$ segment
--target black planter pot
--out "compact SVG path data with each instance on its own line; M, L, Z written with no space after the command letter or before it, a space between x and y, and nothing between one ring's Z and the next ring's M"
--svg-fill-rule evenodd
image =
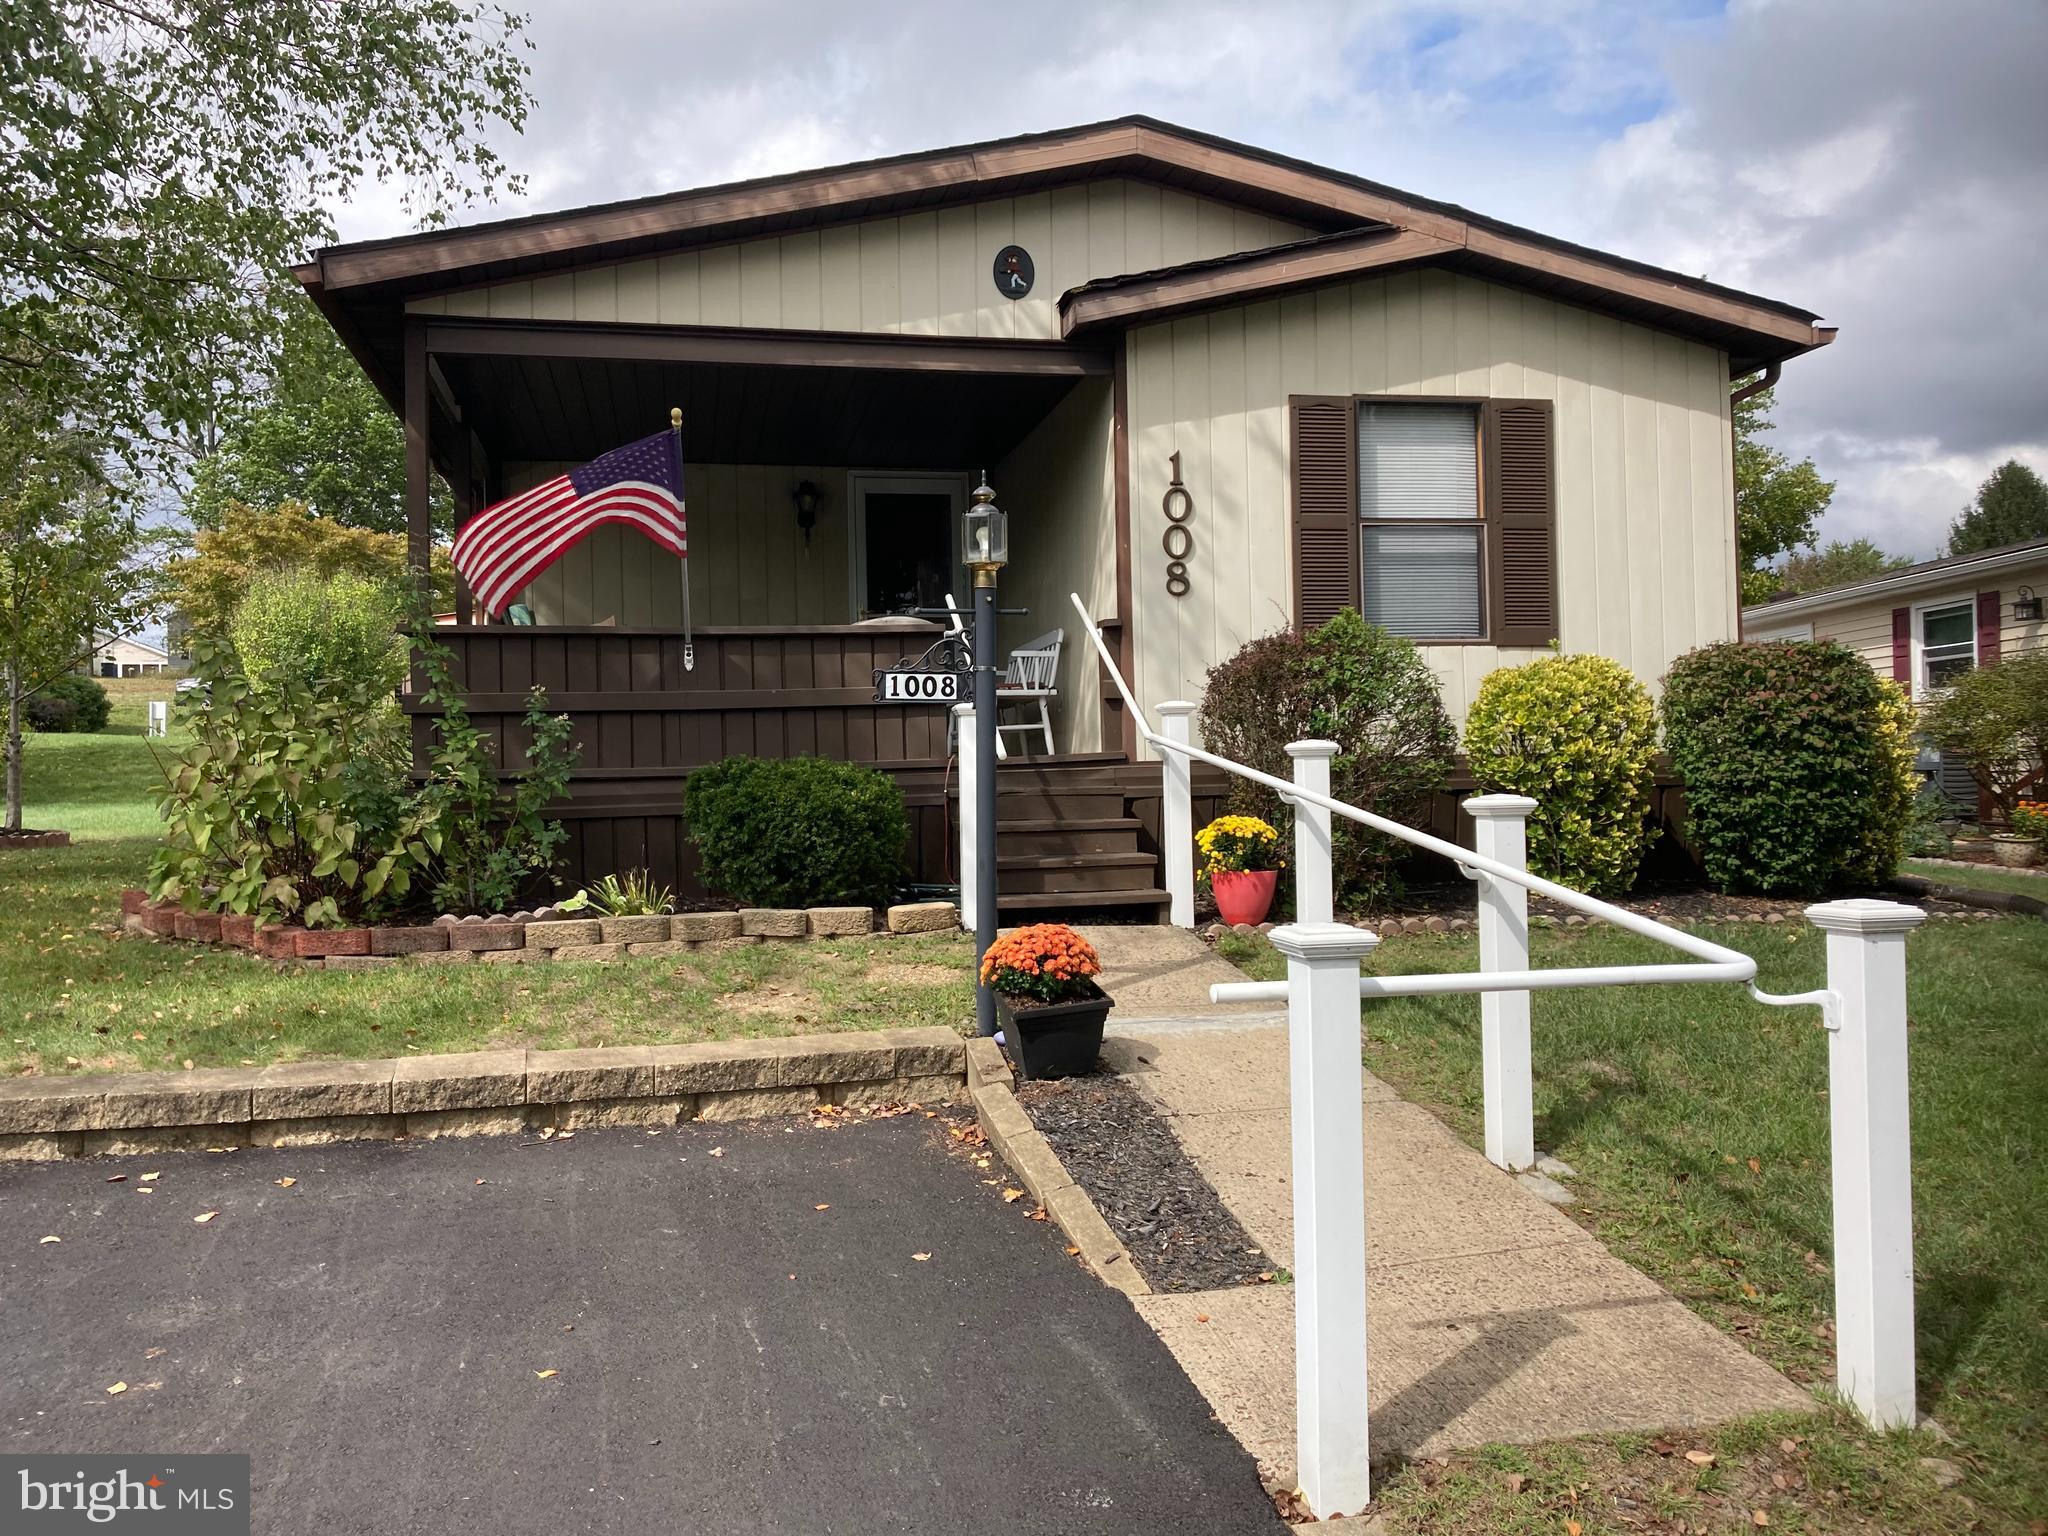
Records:
M997 1001L1005 1051L1024 1079L1033 1080L1086 1074L1094 1071L1101 1048L1105 1025L1113 1000L1091 984L1091 996L1063 1003L1043 1004L998 993Z

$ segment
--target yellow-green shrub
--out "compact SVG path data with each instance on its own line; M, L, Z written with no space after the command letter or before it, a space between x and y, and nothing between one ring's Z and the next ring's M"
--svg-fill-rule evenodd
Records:
M1633 884L1643 855L1657 833L1647 820L1654 777L1656 720L1649 693L1626 667L1597 655L1559 655L1492 672L1484 679L1468 714L1464 743L1473 776L1483 791L1525 794L1538 802L1527 823L1530 868L1570 886L1603 895L1623 893Z

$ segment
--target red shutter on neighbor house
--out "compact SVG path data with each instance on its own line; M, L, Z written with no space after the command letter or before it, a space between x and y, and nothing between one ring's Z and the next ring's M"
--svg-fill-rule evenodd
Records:
M1906 607L1892 609L1892 676L1895 681L1910 690L1912 681L1911 644L1911 609Z
M1304 632L1320 626L1344 609L1360 606L1355 407L1349 396L1296 396L1290 398L1290 461L1296 626Z
M1976 597L1976 664L1980 667L1996 665L2000 659L2001 614L2001 594L1998 590L1979 591Z
M1553 406L1549 400L1492 400L1485 405L1481 431L1485 470L1490 639L1500 646L1541 646L1557 639Z

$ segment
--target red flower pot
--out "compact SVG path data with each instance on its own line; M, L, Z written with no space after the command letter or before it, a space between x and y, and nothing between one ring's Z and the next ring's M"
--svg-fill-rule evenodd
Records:
M1265 920L1274 899L1278 870L1259 870L1239 872L1218 870L1211 877L1212 889L1221 920L1232 925L1255 925Z

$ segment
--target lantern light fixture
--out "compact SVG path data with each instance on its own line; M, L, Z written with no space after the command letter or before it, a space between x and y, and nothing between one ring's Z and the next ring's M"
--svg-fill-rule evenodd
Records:
M963 518L963 561L975 574L977 586L994 584L995 573L1007 565L1008 555L1007 515L995 504L995 494L988 484L984 471Z

